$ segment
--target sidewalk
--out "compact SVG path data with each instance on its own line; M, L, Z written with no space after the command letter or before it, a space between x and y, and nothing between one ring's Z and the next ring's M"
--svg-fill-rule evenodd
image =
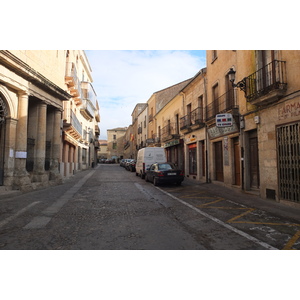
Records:
M249 191L243 191L239 188L231 187L232 188L216 183L211 183L199 182L195 180L189 178L185 178L182 186L197 186L204 189L217 196L223 197L227 199L246 206L249 207L259 209L273 214L277 216L290 219L297 223L300 223L300 204L299 208L292 202L285 201L284 203L269 199L263 199L259 196L254 194Z

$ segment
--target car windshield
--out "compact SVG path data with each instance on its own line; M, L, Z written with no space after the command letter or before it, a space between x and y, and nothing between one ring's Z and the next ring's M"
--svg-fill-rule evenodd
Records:
M169 170L174 169L173 165L169 164L159 164L158 166L158 170Z

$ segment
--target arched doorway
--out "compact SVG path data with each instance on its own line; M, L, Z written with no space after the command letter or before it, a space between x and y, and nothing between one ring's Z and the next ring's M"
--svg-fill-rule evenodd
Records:
M6 104L5 103L4 98L0 93L0 186L2 186L4 181L4 164L5 136L5 127L7 112Z

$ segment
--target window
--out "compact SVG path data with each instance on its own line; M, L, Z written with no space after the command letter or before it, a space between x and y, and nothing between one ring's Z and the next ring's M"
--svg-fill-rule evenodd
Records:
M113 139L116 140L116 135L113 135Z
M187 125L189 126L191 123L191 104L188 104L187 107Z
M202 120L204 119L203 112L203 96L202 94L199 98L198 96L198 112L197 117L199 117L199 120L203 121Z
M86 163L87 161L87 149L83 148L82 149L82 163Z
M175 124L176 128L175 129L176 131L177 136L179 133L179 114L176 114L175 118L176 122L176 126Z
M214 115L218 113L219 111L218 94L218 84L216 84L212 89L214 90L212 91L213 97L213 101L214 113L213 113Z
M113 143L113 149L116 150L117 148L117 143Z

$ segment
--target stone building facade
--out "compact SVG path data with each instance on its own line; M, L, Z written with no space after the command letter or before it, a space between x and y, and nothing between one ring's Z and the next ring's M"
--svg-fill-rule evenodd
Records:
M176 163L185 171L185 175L193 180L211 182L243 190L257 194L264 198L299 206L300 202L300 87L299 82L300 50L208 50L207 55L207 67L199 71L193 78L174 86L152 94L148 101L148 136L146 146L160 146L165 148L168 160ZM231 126L220 126L217 116L227 115L231 117ZM138 128L132 127L132 135L136 136Z
M117 127L119 128L109 129L107 131L107 153L108 159L112 159L116 162L120 161L119 160L124 158L124 148L125 136L127 128L128 127Z
M95 165L97 158L97 152L99 148L98 138L100 134L100 130L98 124L100 122L99 107L97 96L92 84L92 71L84 51L80 50L67 50L65 54L66 58L65 82L69 93L72 96L69 101L63 103L63 113L62 158L60 166L61 175L67 177L71 176L78 171L83 170Z
M64 76L58 76L64 74L65 62L63 53L55 51L7 51L1 50L0 55L0 156L0 185L8 189L14 189L29 190L37 186L60 182L59 166L61 151L61 116L63 108L63 101L68 101L71 95L65 91Z
M63 142L66 128L63 124L66 115L65 104L75 98L66 82L67 70L67 50L0 50L0 188L9 189L29 190L54 184L60 183L66 175L61 165L64 160Z

